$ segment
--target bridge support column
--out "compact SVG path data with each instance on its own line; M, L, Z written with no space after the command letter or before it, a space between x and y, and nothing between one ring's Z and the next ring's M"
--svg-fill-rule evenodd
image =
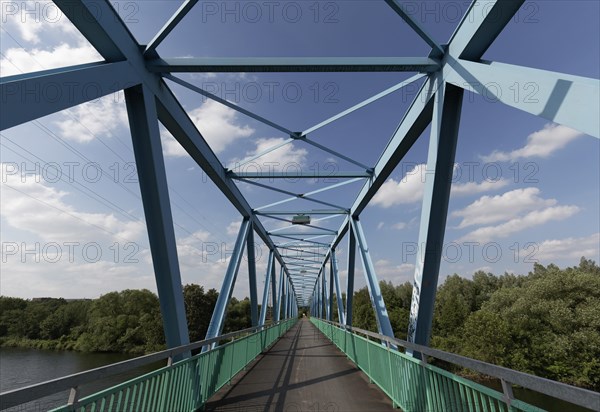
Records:
M338 313L338 320L340 324L344 325L346 324L344 311L343 298L341 292L338 267L334 248L331 252L331 270L334 278L336 293Z
M267 265L267 269L265 277L265 282L263 295L260 315L259 324L261 326L265 324L267 310L269 290L271 277L274 273L274 254L272 250L270 250L269 253Z
M278 322L281 318L281 309L283 296L284 276L284 267L281 267L280 272L278 288L277 300L277 304L275 310L275 321Z
M234 248L216 304L211 318L206 337L208 339L218 336L222 333L227 306L231 298L242 257L245 244L252 224L248 218L244 218L241 225ZM204 346L203 351L209 350L207 346Z
M354 289L355 267L356 245L356 240L354 232L353 225L349 222L348 234L349 238L348 243L348 266L347 282L346 305L345 325L352 326L353 316L353 299Z
M155 95L143 86L137 86L125 90L126 103L141 193L160 305L166 341L168 348L189 344L189 338L176 245L166 174L156 111Z
M329 299L327 295L328 294L327 283L327 279L325 266L324 264L323 269L321 274L322 276L322 284L323 308L323 319L325 319L330 320L329 307Z
M247 241L248 272L249 278L249 288L251 311L251 322L252 326L258 326L258 299L257 294L256 271L254 237L254 225L250 222L250 227L248 232Z
M274 255L273 265L271 273L271 281L272 307L272 313L271 317L273 323L275 320L275 311L277 307L277 294L276 273L275 257Z
M333 304L334 282L334 278L333 265L331 257L330 258L329 282L328 297L327 320L332 321L333 317Z
M354 232L361 256L363 265L363 269L372 304L375 312L379 333L390 337L394 337L394 335L389 318L383 297L381 293L374 266L372 261L370 255L366 240L360 221L356 218L351 218L351 223L354 228Z
M411 308L408 332L408 341L427 346L429 342L442 251L453 170L462 103L463 89L449 84L438 78L431 129L423 203L421 215L417 258L414 277ZM419 352L412 355L420 358Z

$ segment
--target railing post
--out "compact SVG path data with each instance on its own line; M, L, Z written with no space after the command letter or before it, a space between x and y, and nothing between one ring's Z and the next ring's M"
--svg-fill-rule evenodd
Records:
M514 396L511 383L506 381L505 379L501 379L501 383L503 391L504 396L504 400L506 404L509 411L513 411L514 409L511 405L513 400L515 399Z
M70 389L69 397L68 398L67 405L71 410L75 411L77 407L79 395L79 387L75 386Z

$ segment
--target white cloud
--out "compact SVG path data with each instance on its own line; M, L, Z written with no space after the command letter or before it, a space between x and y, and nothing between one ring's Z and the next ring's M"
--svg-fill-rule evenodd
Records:
M59 34L66 35L78 35L79 33L75 27L53 2L49 1L24 1L18 2L1 0L0 3L0 17L2 22L11 29L15 28L19 33L21 40L35 44L40 43L42 31L46 35Z
M378 231L379 230L381 229L385 226L385 222L381 221L383 222L379 222L377 226Z
M4 57L0 61L0 72L3 76L7 76L69 66L99 61L104 60L91 45L83 43L72 45L65 43L60 44L60 45L46 49L35 48L26 51L20 48L10 48L4 52Z
M539 188L525 188L509 191L501 195L491 196L483 196L463 209L452 213L452 216L463 218L458 228L463 228L474 225L483 224L488 224L507 220L517 216L523 212L553 206L557 204L556 199L544 199L539 196L540 192Z
M401 180L397 181L392 178L388 179L381 187L377 193L373 198L372 203L380 206L386 208L397 205L414 203L422 201L426 178L434 175L431 173L427 173L426 164L418 164L411 169ZM451 191L451 195L469 195L501 189L509 184L509 181L505 179L500 179L496 181L491 181L485 180L479 183L475 182L457 183L453 183Z
M112 137L118 129L126 126L128 121L126 109L122 103L124 98L123 92L105 96L94 101L85 103L59 113L63 119L53 123L58 126L60 130L61 137L81 143L86 143L91 141L98 137Z
M303 148L296 148L292 142L279 148L260 157L242 168L250 168L254 169L254 165L264 171L285 170L285 166L293 165L295 166L304 164L308 151ZM242 164L256 155L285 142L288 139L282 138L261 138L255 141L255 147L252 151L248 152L242 160L235 159L231 161L234 168L236 164Z
M385 259L380 259L375 262L375 268L377 275L380 280L387 280L397 285L407 281L411 281L414 274L415 266L414 264L406 263L397 264Z
M401 230L406 228L407 226L408 225L404 222L399 222L397 223L392 225L392 228L397 230Z
M23 183L20 176L6 173L6 164L1 164L6 184L1 185L2 199L0 214L11 227L33 233L45 240L59 242L73 241L84 242L95 242L101 239L108 240L117 238L121 241L137 241L145 229L145 225L140 221L123 221L119 219L112 213L91 213L78 210L63 199L69 194L35 181L40 179L30 175Z
M241 221L232 221L227 227L226 231L228 235L232 236L236 236L238 233L241 226Z
M532 211L521 217L518 217L496 226L488 226L479 228L463 236L459 241L475 241L483 243L499 238L503 238L525 229L544 224L550 221L563 220L572 216L581 210L576 206L556 206L537 211Z
M527 141L524 147L508 152L495 151L486 156L482 156L482 159L487 162L512 161L523 158L537 157L546 158L556 151L561 149L574 139L582 135L582 133L562 125L552 124L546 124L544 128L531 134L527 137Z
M185 150L179 143L165 128L161 126L161 133L160 131L161 138L161 142L163 151L163 155L167 157L184 157L189 155Z
M578 259L584 256L589 259L593 259L597 261L600 259L600 233L596 233L589 236L576 238L571 237L558 240L545 240L538 245L538 251L531 257L543 262L554 263L559 260L570 259Z
M500 179L496 181L485 180L479 183L475 182L457 183L452 185L451 191L451 195L466 195L477 194L491 191L500 189L508 185L509 181L506 179Z
M397 181L392 178L388 179L380 188L372 200L372 204L378 205L382 207L387 208L397 205L414 203L422 200L423 194L424 181L423 177L425 172L426 164L419 164L409 171L401 180Z
M190 117L198 129L211 147L216 153L220 153L233 143L241 138L248 137L254 133L254 129L247 125L237 125L238 117L237 112L223 105L211 100L208 100L199 107L189 112Z

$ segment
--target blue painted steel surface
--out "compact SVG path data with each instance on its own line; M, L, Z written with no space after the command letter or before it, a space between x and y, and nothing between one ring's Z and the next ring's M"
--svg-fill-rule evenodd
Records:
M162 316L166 342L169 348L188 344L189 340L175 237L160 135L158 125L154 95L142 85L124 90L135 157L138 167L138 177L143 204Z

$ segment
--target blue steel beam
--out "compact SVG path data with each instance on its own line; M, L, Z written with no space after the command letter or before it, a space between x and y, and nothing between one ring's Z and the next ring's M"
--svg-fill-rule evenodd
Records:
M442 252L454 163L464 89L443 82L441 75L438 80L441 85L435 97L435 107L432 121L427 166L420 225L417 259L414 275L412 300L407 341L427 346L429 342L439 270ZM416 357L421 356L415 352Z
M333 250L330 259L329 281L328 298L328 309L327 313L328 319L326 320L332 321L333 319L333 311L334 307L333 305L334 283L334 278L333 261L332 259L334 251Z
M274 321L275 313L275 311L278 305L277 298L278 300L277 293L276 273L276 269L275 260L273 257L273 267L271 271L271 284L272 306L272 321Z
M166 341L168 348L189 344L189 339L178 258L164 162L154 96L148 89L142 86L125 89L125 97L142 199L160 304Z
M116 61L129 60L132 54L137 54L141 57L140 47L134 40L131 34L119 16L108 1L57 0L53 1L62 12L77 28L81 33L106 61Z
M274 271L274 256L273 251L270 250L269 253L265 278L265 282L262 301L259 323L261 326L265 324L267 310L269 290L271 278L273 277Z
M371 259L369 250L363 230L359 220L354 217L351 221L362 260L364 273L372 305L374 309L376 317L379 333L390 337L394 337L394 333L392 329L383 296L382 296L373 263Z
M227 306L230 300L235 284L240 264L242 259L244 247L251 227L251 223L248 218L244 218L240 227L232 255L229 262L228 266L216 304L212 314L211 320L206 335L206 340L220 335L223 328L226 314ZM209 347L204 347L202 351L207 351Z
M337 171L331 174L322 174L311 171L309 172L300 171L280 172L273 171L263 172L257 172L249 171L241 172L227 171L229 176L234 179L333 179L370 178L372 177L372 173L365 171Z
M346 323L344 310L343 297L341 293L340 281L339 277L339 273L337 261L335 250L332 250L330 259L331 263L331 269L333 274L335 286L337 302L339 322L340 324L345 325Z
M305 143L313 146L321 150L355 165L364 169L367 173L371 174L371 168L368 166L362 163L342 154L326 146L320 144L306 137L301 137L296 139Z
M330 320L330 315L329 306L330 296L328 296L327 279L325 267L325 263L324 261L324 266L321 272L322 288L323 301L324 309L324 314L323 318L325 319Z
M253 224L250 222L250 228L248 232L246 244L247 246L247 256L249 284L251 315L251 322L252 326L258 326L258 300L257 293L255 252L254 233Z
M243 114L284 133L289 136L293 134L292 131L280 125L241 107L225 99L220 98L220 97L190 83L169 74L165 74L163 77L168 79L180 85L198 93ZM280 146L278 145L274 150Z
M193 7L199 0L186 0L179 8L163 27L148 44L144 52L144 55L149 56L168 35L185 16Z
M489 0L485 2L473 1L450 39L448 49L448 53L455 58L461 58L469 60L477 60L481 58L485 52L512 18L524 2L526 0Z
M138 75L127 62L106 63L102 62L49 70L0 78L0 92L2 107L2 116L0 116L0 130L4 130L71 107L84 103L129 87L140 84L141 80Z
M436 60L426 57L225 57L219 58L207 57L203 58L193 57L184 57L182 58L157 58L147 62L148 70L152 72L278 72L396 72L408 71L413 72L436 72L440 67L440 63Z
M278 287L277 300L277 305L274 311L274 316L275 322L277 322L282 318L280 317L282 304L283 294L283 287L285 279L284 274L284 268L282 265L280 272Z
M147 71L142 49L117 13L108 1L56 0L55 2L64 14L99 53L108 61L118 61L126 59L128 63L138 75L143 83L156 95L158 116L160 121L240 213L244 217L254 220L255 228L258 234L269 248L274 248L272 241L259 220L254 217L252 209L233 181L227 177L225 169L180 103L160 76ZM283 264L282 258L276 250L276 259Z
M348 246L347 285L346 298L345 315L346 325L352 326L353 316L353 299L354 291L355 269L356 241L354 230L351 225L348 231Z
M597 138L600 138L600 123L597 118L600 111L600 80L495 62L476 63L465 60L457 60L449 56L444 69L444 79L454 85L482 95L489 101L498 101L518 109L566 126L570 127Z
M420 37L436 51L436 55L437 54L443 55L444 51L441 47L433 38L430 34L426 32L424 28L405 11L402 4L399 0L385 0L388 5L416 32Z
M334 215L339 216L348 214L347 210L343 209L316 210L298 210L280 211L282 210L274 211L262 211L254 209L254 214L267 217L287 215L287 216L291 216L299 214L320 215Z
M422 74L418 74L408 79L397 84L365 100L333 116L301 132L301 136L305 136L335 121L380 99L422 78L427 75Z
M343 186L353 183L359 179L351 179L330 185L305 193L300 196L296 194L289 192L293 197L265 205L254 209L256 211L260 211L263 209L286 203L300 199L307 199L307 196L310 196L327 191ZM328 206L334 208L334 210L340 210L343 214L347 214L349 211L339 206L332 205L328 203L320 201L317 202ZM297 213L304 214L310 213L313 214L319 214L318 210L309 211L305 210ZM330 214L331 210L321 211L321 214ZM262 212L268 214L274 212ZM314 202L317 199L311 198Z

